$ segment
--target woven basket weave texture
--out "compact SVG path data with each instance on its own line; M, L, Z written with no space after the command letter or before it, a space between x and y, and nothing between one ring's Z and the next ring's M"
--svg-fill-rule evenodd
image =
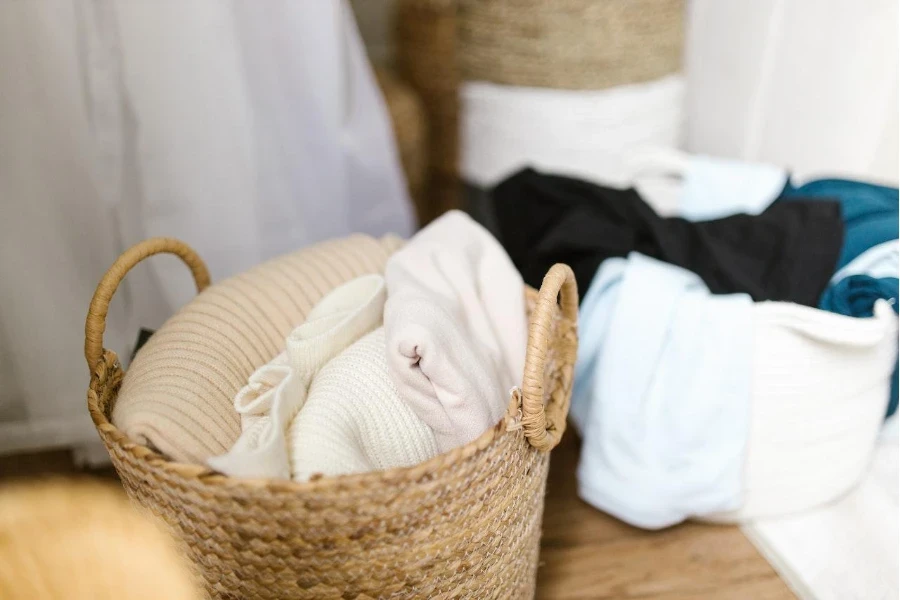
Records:
M457 11L457 58L463 81L483 81L516 86L597 90L620 85L650 81L678 71L681 65L683 40L684 0L555 0L551 3L544 0L459 0Z
M427 120L423 104L412 88L387 69L380 68L375 71L378 83L386 102L401 162L410 194L415 202L419 222L423 222L428 213L428 208L424 205L425 185L428 172L428 159Z
M459 148L458 117L459 105L458 99L459 77L456 54L457 43L456 0L398 0L395 13L396 58L398 74L412 86L422 99L427 116L429 136L428 151L428 180L426 197L427 213L423 222L427 222L446 211L460 206L462 197L457 188ZM447 190L456 187L457 193L451 194Z

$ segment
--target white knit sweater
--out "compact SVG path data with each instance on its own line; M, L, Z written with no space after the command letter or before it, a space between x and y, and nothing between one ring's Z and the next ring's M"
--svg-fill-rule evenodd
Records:
M313 378L326 363L365 334L380 326L385 300L385 282L381 275L367 275L350 281L327 294L310 312L305 323L295 328L286 340L286 351L256 371L250 378L248 385L241 389L235 397L235 408L241 415L242 435L228 453L207 460L211 467L232 477L290 478L289 455L286 437L288 427L304 404Z
M328 363L317 375L310 389L306 404L291 424L288 435L292 480L306 481L314 474L330 476L410 466L426 461L439 453L434 433L399 396L389 374L385 353L384 328L378 328L352 345Z

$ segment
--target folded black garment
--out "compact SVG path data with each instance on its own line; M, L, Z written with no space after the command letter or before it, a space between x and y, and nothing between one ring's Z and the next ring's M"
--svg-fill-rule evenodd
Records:
M600 264L607 258L637 252L691 270L701 278L713 293L748 293L754 301L773 300L816 306L833 273L842 247L844 227L838 202L816 200L775 203L760 215L736 215L706 222L691 222L681 218L662 218L632 189L611 189L573 178L542 174L527 168L502 181L492 192L500 240L528 284L538 288L546 271L556 262L568 263L575 272L580 295L585 295Z

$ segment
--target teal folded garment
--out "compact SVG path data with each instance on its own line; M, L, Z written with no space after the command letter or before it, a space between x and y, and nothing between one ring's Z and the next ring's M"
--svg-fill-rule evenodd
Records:
M893 277L875 278L868 275L860 274L847 277L830 286L821 297L819 308L843 315L858 317L873 317L874 304L879 299L893 300L893 308L897 312L898 283L900 279Z
M839 179L821 179L796 187L788 181L779 200L820 198L837 200L841 205L842 215L845 225L845 234L841 254L838 260L837 269L841 268L872 247L888 241L898 239L898 227L900 227L900 195L897 188Z

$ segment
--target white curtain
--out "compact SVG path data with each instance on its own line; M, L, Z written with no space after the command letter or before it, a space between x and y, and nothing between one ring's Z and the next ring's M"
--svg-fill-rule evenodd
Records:
M687 102L687 149L695 152L782 165L805 178L823 175L842 175L897 184L898 173L898 0L693 0L689 3L686 51Z
M414 224L386 113L349 8L345 1L158 0L143 3L120 0L0 2L0 362L0 452L91 437L84 399L88 372L82 356L84 316L95 285L114 258L130 244L153 235L177 236L194 246L207 262L216 281L268 258L323 239L354 232L410 234ZM187 272L175 259L157 258L129 275L110 312L106 346L128 355L140 326L155 328L194 292Z

